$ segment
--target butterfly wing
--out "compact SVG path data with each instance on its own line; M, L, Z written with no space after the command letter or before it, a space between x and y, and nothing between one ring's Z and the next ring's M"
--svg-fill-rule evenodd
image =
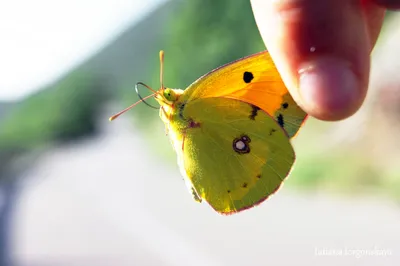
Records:
M186 101L192 101L199 98L218 97L223 97L237 99L254 105L262 109L275 118L275 119L287 133L290 138L294 137L304 121L307 115L295 102L289 93L282 80L268 52L264 51L238 60L218 68L211 72L200 78L188 87L183 95Z
M182 119L191 122L182 135L182 146L176 144L175 148L183 161L181 170L193 187L193 194L200 199L205 199L217 212L228 214L240 211L253 206L261 202L276 191L290 171L295 159L294 151L286 134L274 119L264 111L257 109L252 105L238 100L223 98L205 98L186 103L182 112Z

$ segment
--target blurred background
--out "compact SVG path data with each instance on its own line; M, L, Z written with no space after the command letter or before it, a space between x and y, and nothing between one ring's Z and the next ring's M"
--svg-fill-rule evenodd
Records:
M132 86L140 80L155 88L159 87L159 49L165 49L165 82L168 87L184 88L200 76L223 64L264 49L252 13L249 1L179 0L97 0L21 1L0 1L0 205L0 265L294 265L400 265L400 141L400 64L398 48L400 44L399 14L389 13L382 33L373 54L370 88L366 102L358 113L345 121L330 123L309 119L293 143L298 157L294 170L279 193L258 207L231 217L219 216L206 205L193 202L177 169L176 158L156 111L142 104L112 123L107 122L109 115L138 100Z

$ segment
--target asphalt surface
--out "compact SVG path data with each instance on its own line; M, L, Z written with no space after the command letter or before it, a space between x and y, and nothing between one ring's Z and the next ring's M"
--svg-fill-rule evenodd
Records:
M12 232L12 257L21 265L83 265L87 266L114 265L315 265L400 265L400 208L393 203L376 198L346 198L327 196L320 193L300 193L285 187L268 201L257 207L237 215L226 217L217 214L205 204L198 204L192 200L179 173L177 166L157 159L138 133L136 135L132 125L123 118L111 124L105 124L103 133L95 138L52 150L44 155L26 177L16 208Z

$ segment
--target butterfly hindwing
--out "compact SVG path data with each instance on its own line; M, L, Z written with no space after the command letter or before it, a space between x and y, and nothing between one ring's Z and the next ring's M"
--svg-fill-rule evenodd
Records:
M201 77L187 88L183 96L187 98L187 102L200 98L217 97L221 97L237 99L254 105L264 110L276 120L287 133L290 138L295 136L305 119L307 115L296 103L290 95L279 74L269 54L265 51L238 60L220 67Z
M250 104L237 100L225 98L206 98L195 100L186 104L182 114L184 119L190 121L190 127L183 133L182 160L183 171L199 197L205 200L217 211L224 214L234 213L253 206L261 202L278 189L292 167L295 157L294 151L286 134L274 119L265 112Z

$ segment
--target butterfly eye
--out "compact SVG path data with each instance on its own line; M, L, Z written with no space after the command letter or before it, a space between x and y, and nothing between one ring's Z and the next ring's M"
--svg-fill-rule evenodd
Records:
M167 88L165 89L163 94L165 98L169 101L173 101L176 100L176 95L174 91L171 89Z

